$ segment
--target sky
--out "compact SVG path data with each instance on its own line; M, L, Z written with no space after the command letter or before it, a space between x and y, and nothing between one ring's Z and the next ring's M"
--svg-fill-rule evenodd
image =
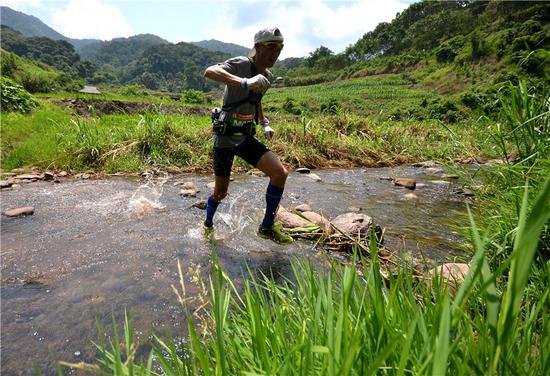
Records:
M211 38L252 48L254 35L259 29L270 26L279 27L285 39L285 46L281 54L281 58L306 56L322 45L337 53L341 52L348 46L355 43L363 34L374 29L379 22L389 22L416 0L199 0L1 0L0 4L36 17L66 37L81 39L90 38L105 40L147 33L156 35L173 43L199 41Z

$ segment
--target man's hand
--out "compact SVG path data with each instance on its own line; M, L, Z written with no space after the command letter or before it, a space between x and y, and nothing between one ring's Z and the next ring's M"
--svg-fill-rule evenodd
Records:
M268 125L270 124L268 118L264 117L264 118L261 124L264 130L264 134L267 139L270 140L271 140L274 134L274 130Z
M260 74L257 75L251 78L244 78L242 81L242 87L246 89L247 88L251 90L256 92L261 93L265 92L271 85L268 79L264 76Z

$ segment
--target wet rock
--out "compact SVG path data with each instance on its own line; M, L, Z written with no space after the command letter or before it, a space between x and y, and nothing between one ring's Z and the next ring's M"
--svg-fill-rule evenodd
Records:
M249 175L261 177L265 177L267 175L261 171L257 169L252 169L247 172L248 176Z
M448 179L459 179L459 176L455 174L445 174L441 176L443 177L441 178Z
M393 181L395 185L400 186L402 186L408 189L414 190L416 187L416 182L414 179L408 178L395 178Z
M43 179L46 181L53 181L55 178L55 174L51 172L47 171L46 171L43 176Z
M475 195L474 191L468 188L456 188L454 191L454 193L462 195L469 197L475 196Z
M82 173L75 175L75 178L78 179L87 180L91 178L91 174L87 173Z
M65 171L62 171L58 173L57 176L60 177L65 177L69 174Z
M10 172L3 172L5 173L1 173L2 177L3 177L7 178L12 177L16 175L16 173Z
M425 172L432 174L439 174L443 172L444 170L440 168L434 167L430 167L425 169Z
M22 207L20 208L16 208L7 210L4 212L2 214L8 217L16 217L26 215L33 215L34 213L34 208L32 207Z
M358 212L362 211L362 208L357 206L351 206L347 208L353 212Z
M181 196L188 197L196 197L197 191L193 189L181 189L178 194Z
M312 208L307 204L302 204L295 207L294 210L301 212L307 212L312 211Z
M332 227L328 219L317 213L312 211L306 211L301 213L301 215L311 222L312 222L320 226L322 230L326 233L331 234L333 231Z
M411 192L410 193L406 193L403 197L408 200L417 200L418 198L418 197L415 193Z
M446 284L451 295L454 295L458 289L460 285L464 280L469 270L469 265L464 263L445 263L432 269L427 273L427 277L425 280L426 285L430 285L435 278L441 278L441 283Z
M8 188L12 186L14 183L14 181L10 179L8 180L0 180L0 189Z
M368 215L356 213L346 213L338 216L332 220L332 224L338 229L344 233L348 235L357 235L357 233L366 234L370 231L369 230L373 223L372 218Z
M429 161L425 161L417 163L412 164L412 166L416 167L431 168L438 166L436 162L432 160L427 160Z
M312 173L308 173L310 174L305 175L309 178L319 182L323 180L318 176L319 175Z
M451 183L449 181L441 180L433 180L429 182L434 185L445 185L449 186Z
M276 215L276 220L280 221L285 228L289 228L304 227L310 225L312 223L296 214L290 212L285 209L281 206L280 206L278 211Z
M395 179L391 177L380 177L379 179L381 180L392 181Z
M295 171L295 172L303 174L308 174L312 171L310 169L305 167L300 167L302 168L297 168Z
M13 177L13 179L22 180L32 180L30 181L42 180L44 177L44 175L40 174L23 174Z
M200 200L192 204L192 207L199 208L197 209L205 210L207 205L207 201L205 200Z
M196 185L193 182L187 181L182 184L182 189L187 190L193 190L197 193L200 192L200 188L199 190Z

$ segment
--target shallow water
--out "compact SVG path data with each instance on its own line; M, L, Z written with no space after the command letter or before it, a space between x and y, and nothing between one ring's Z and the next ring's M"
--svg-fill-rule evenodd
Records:
M213 180L210 176L189 175L152 178L146 181L118 178L103 180L66 181L60 184L45 182L34 183L0 193L2 210L24 206L34 206L34 216L1 219L1 259L2 281L1 331L2 375L34 374L34 366L48 374L53 372L57 361L77 362L92 361L97 354L90 342L97 339L96 318L109 331L112 314L121 325L125 308L133 313L137 339L142 339L169 331L176 336L184 335L185 315L170 286L179 284L177 260L181 263L185 276L186 291L191 309L199 307L204 293L201 284L209 270L211 247L201 236L200 226L205 211L190 206L200 198L206 198L210 190L206 185ZM453 184L420 168L403 167L396 169L360 169L315 171L323 180L316 182L304 175L292 173L287 183L283 204L286 208L305 203L330 218L360 208L386 230L386 244L389 249L423 254L438 261L451 259L461 254L457 247L461 241L450 226L462 224L459 214L466 211L464 198L453 193ZM304 257L323 262L325 254L308 242L299 241L289 246L281 246L255 236L255 231L261 219L267 178L236 174L229 195L219 208L215 220L219 240L215 246L222 264L230 276L239 280L247 264L253 272L285 276L290 275L289 261L293 256ZM417 181L416 200L404 197L410 191L379 178L391 176L414 177ZM177 195L180 188L173 185L176 180L193 181L201 191L196 198L185 198Z

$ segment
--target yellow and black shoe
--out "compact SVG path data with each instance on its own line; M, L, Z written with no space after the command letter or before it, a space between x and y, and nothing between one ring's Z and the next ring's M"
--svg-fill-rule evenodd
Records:
M212 226L207 226L207 225L203 223L203 237L210 240L214 239L214 227Z
M293 238L284 232L281 223L278 222L273 225L269 227L267 227L260 225L257 235L262 238L271 240L279 244L290 244L293 242Z

